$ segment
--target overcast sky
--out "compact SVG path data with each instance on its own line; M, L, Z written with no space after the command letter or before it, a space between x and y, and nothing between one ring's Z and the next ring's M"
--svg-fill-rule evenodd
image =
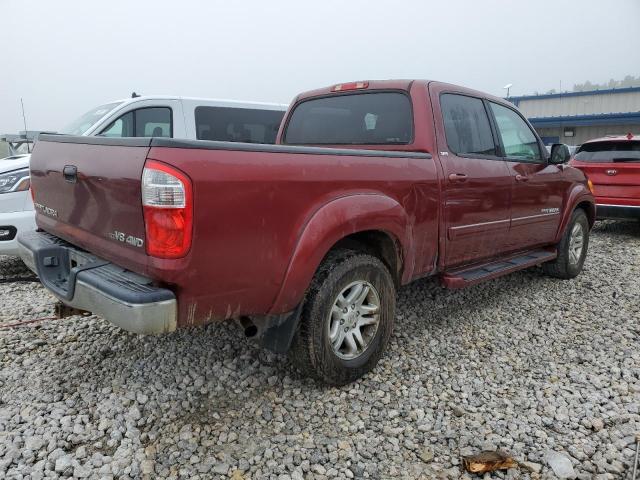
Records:
M426 78L448 81L504 96L503 86L512 82L511 95L546 91L552 88L570 89L574 83L607 81L640 74L640 0L453 0L439 1L277 0L207 1L185 0L96 1L78 0L0 0L0 46L3 56L0 78L0 134L23 130L19 98L24 98L28 129L59 129L88 109L108 101L129 96L131 92L280 102L287 103L301 91L350 80L400 78Z

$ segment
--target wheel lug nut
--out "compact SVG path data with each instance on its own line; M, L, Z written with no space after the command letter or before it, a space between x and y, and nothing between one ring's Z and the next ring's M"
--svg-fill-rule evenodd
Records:
M343 310L343 313L347 313L348 311L349 310L345 307Z
M349 329L347 328L349 327L345 327L344 330L346 332L348 332Z
M344 322L344 319L341 319L340 322L341 325L344 324L345 320Z

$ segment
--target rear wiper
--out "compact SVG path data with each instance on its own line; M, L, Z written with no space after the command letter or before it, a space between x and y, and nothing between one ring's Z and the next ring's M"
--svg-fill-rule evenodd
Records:
M612 159L613 162L640 162L640 158L626 157L617 157Z

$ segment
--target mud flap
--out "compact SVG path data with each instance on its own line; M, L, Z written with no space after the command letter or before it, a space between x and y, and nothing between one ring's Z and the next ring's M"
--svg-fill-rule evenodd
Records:
M302 301L295 310L286 316L283 315L284 320L265 329L259 341L261 346L275 353L284 354L289 351L294 335L299 323L303 305Z

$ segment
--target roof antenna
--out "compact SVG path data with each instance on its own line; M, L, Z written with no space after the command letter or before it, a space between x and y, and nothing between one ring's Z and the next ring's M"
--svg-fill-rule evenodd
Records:
M22 111L23 121L25 132L25 138L27 138L28 134L27 126L23 100L21 96L21 103ZM27 146L27 150L29 154L30 153L29 142L26 142Z
M131 98L137 98L141 96L142 95L137 94L135 91L133 93L132 91Z

